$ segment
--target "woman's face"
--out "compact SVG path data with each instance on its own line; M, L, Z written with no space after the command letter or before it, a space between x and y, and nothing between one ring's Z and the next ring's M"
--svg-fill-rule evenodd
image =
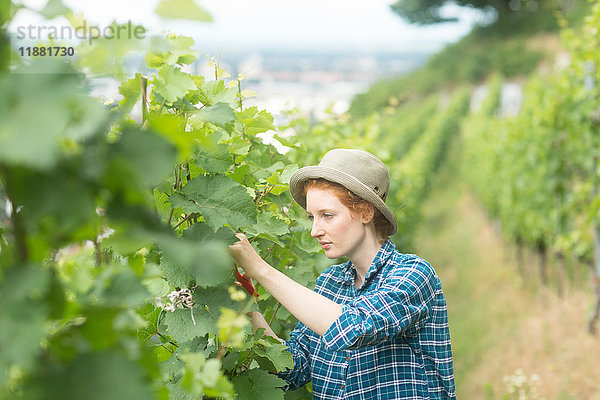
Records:
M318 240L325 252L325 255L330 258L346 257L353 259L361 250L361 244L365 243L364 239L367 234L369 218L366 222L364 217L359 215L352 216L349 208L345 206L333 192L316 188L309 188L306 197L308 215L312 222L311 236Z

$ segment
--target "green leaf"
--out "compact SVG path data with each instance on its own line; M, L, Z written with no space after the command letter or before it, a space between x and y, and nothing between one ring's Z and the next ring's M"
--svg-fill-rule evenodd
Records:
M238 118L246 127L244 131L246 134L253 135L275 129L275 127L273 124L273 116L265 110L258 112L257 107L253 106L246 109L242 111L237 113Z
M292 369L294 365L292 353L288 350L288 346L280 343L278 340L269 336L263 336L258 345L254 349L255 354L268 360L277 371L282 371L288 368Z
M39 13L47 19L53 19L59 16L70 14L71 10L63 4L61 0L48 0L46 6Z
M171 173L176 159L176 148L166 140L152 131L141 131L134 128L127 128L123 133L121 140L116 144L113 154L114 159L117 164L113 170L115 179L130 174L133 183L138 182L144 187L152 187L158 185L164 177ZM130 186L131 182L127 182L123 185Z
M292 174L297 170L298 170L298 164L293 163L295 164L290 164L286 165L283 171L281 172L280 177L280 182L288 185Z
M171 19L183 19L207 22L212 22L212 18L210 14L200 7L192 0L161 0L156 10L156 14L164 18Z
M163 256L167 261L167 265L176 273L172 273L175 283L169 279L172 285L185 286L184 281L190 282L185 276L191 277L195 280L197 285L204 287L217 285L228 280L231 272L231 268L233 264L226 244L214 240L201 242L195 242L166 235L160 237L159 242L164 254Z
M180 36L173 34L169 34L164 38L153 38L151 47L153 49L147 53L145 60L148 67L158 69L164 65L187 64L193 63L197 58L199 54L197 50L192 49L194 42L193 38L185 36ZM204 82L203 80L193 76L192 78L196 84Z
M246 316L228 308L221 308L221 314L217 322L217 326L219 330L219 337L222 343L227 343L228 347L239 348L243 347L247 329L245 328L250 328L250 322Z
M182 237L198 243L205 242L220 241L227 245L230 245L234 243L238 240L232 230L225 227L220 228L215 232L205 223L196 223L182 232Z
M227 172L234 162L231 154L229 153L228 146L223 144L219 144L214 151L198 150L195 156L196 165L202 168L207 172L213 174Z
M283 244L278 237L285 235L289 232L288 224L284 221L276 217L270 212L265 212L258 215L257 222L256 224L247 228L246 233L252 236L258 236L258 237L273 241L283 247Z
M137 72L134 77L123 82L121 84L119 88L119 92L124 98L119 102L119 106L120 110L124 113L129 113L140 98L142 93L141 74Z
M154 81L155 92L158 94L169 103L173 103L178 99L184 97L188 91L197 89L195 83L189 75L172 65L165 65L160 68L157 78Z
M308 253L316 253L322 251L321 247L318 242L315 238L311 237L310 232L295 232L293 236L294 243L302 250Z
M132 270L120 265L113 265L101 273L96 280L96 286L93 290L94 294L103 305L110 306L138 306L144 303L150 299L150 295L138 276L136 276Z
M180 207L187 213L197 212L203 215L207 223L215 232L226 224L230 225L233 229L249 226L256 223L256 207L253 200L244 187L227 177L219 175L217 176L199 176L188 182L181 192L175 193L171 196L171 201L174 207Z
M187 268L174 262L168 257L162 257L160 264L160 268L163 272L167 280L172 286L177 287L187 287L190 283L192 281L192 277Z
M225 128L231 125L236 118L235 114L233 110L229 105L225 103L220 102L213 105L202 108L197 111L192 115L191 119L194 120L195 119L201 121L206 122Z
M2 280L0 284L0 381L4 380L11 366L19 366L27 371L36 365L36 357L41 349L41 343L47 332L48 327L46 317L49 310L44 298L51 282L49 270L33 267L20 266L4 270Z
M12 197L13 202L23 207L23 217L30 233L45 235L50 246L59 247L73 240L80 240L93 239L97 234L97 224L98 218L94 201L95 189L91 187L73 171L66 168L52 174L46 173L33 173L28 170L16 170L13 176L15 180L15 191L19 194ZM41 197L45 201L40 201Z
M58 368L49 370L34 385L32 398L47 399L80 399L95 400L118 399L147 399L152 398L152 394L149 390L150 386L141 367L130 360L123 354L112 351L107 351L95 354L85 354L81 355L64 368Z
M178 343L182 343L190 341L197 337L201 337L209 333L213 335L219 335L217 323L220 316L222 307L226 307L235 309L239 309L239 304L231 299L228 292L220 288L211 287L204 289L196 289L194 293L194 298L196 305L192 308L195 322L191 319L191 314L189 309L178 309L173 312L165 312L163 322L166 326L168 332Z
M223 80L213 80L205 83L198 91L198 98L201 103L207 106L221 102L229 104L232 107L238 107L236 95L238 91L234 88L227 88Z
M287 384L284 380L259 369L254 369L242 375L236 376L233 380L235 391L241 399L272 400L284 400L284 392L280 388Z
M0 115L0 162L12 165L21 165L39 169L48 169L57 162L69 147L64 146L65 141L82 140L97 134L106 124L106 113L100 104L87 96L81 84L80 76L73 70L52 60L40 60L18 73L0 76ZM33 109L36 117L30 118Z
M175 115L164 114L149 119L152 130L167 140L177 148L178 152L178 160L187 160L192 153L192 149L197 145L195 135L191 132L187 132L185 129L185 121Z
M206 359L201 353L188 353L182 355L181 358L185 364L185 371L181 381L181 386L195 396L204 396L217 397L227 399L233 399L234 393L233 386L222 373L220 360L213 358Z
M148 291L151 296L156 297L162 297L166 295L169 291L169 286L167 282L164 278L160 277L152 277L154 278L147 279L142 282Z

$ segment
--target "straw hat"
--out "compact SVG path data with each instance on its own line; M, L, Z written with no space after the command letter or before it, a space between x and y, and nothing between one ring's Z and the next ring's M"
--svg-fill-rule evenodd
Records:
M306 210L306 197L304 191L304 185L308 179L320 178L340 184L358 196L374 205L392 225L391 235L397 232L397 223L391 210L385 203L390 183L389 173L384 163L372 154L365 151L353 149L333 149L326 153L318 165L304 167L296 171L290 178L290 191L295 201Z

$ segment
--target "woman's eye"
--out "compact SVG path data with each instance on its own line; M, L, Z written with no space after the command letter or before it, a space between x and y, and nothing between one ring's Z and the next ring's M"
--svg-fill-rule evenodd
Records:
M333 214L332 214L327 213L323 214L323 217L327 219L331 218L332 216L333 218Z
M308 215L307 218L311 221L315 220L313 219L315 218L311 215Z

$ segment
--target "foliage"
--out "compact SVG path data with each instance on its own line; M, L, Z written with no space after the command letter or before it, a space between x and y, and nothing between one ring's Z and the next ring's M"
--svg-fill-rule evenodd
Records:
M428 194L432 177L442 162L451 137L459 131L461 123L467 111L468 99L468 92L465 88L453 94L445 107L439 107L428 120L426 115L421 115L422 119L428 121L422 133L406 153L390 164L391 179L395 186L393 196L389 197L388 202L393 209L397 210L398 233L394 236L394 240L403 251L413 250L413 242L415 234L415 227L419 225L422 205Z
M502 223L505 234L513 240L520 241L539 249L549 248L555 253L591 262L592 250L591 224L596 220L598 207L593 188L598 173L597 166L599 143L597 139L598 123L598 70L596 66L600 64L597 50L600 46L597 33L600 13L600 4L595 2L592 14L587 18L581 34L566 28L562 34L571 57L570 65L547 76L534 76L527 85L520 114L513 118L497 116L499 81L492 83L487 104L480 112L480 116L471 119L465 129L465 170L469 172L471 182L483 202Z
M121 80L119 103L102 104L88 95L86 78L69 64L39 59L0 75L3 112L0 125L0 184L7 216L0 221L0 397L31 398L235 398L235 394L263 390L272 398L283 398L283 381L268 373L291 367L291 354L280 344L251 331L245 312L257 306L232 284L233 263L227 250L236 230L246 231L256 246L272 265L296 276L301 276L291 261L311 259L311 247L291 246L291 241L308 242L309 236L297 221L301 213L292 206L286 183L297 166L255 135L273 128L271 115L255 108L243 108L242 92L219 79L212 81L186 73L181 67L197 59L191 39L170 34L146 56L146 64L153 71L150 77L139 74ZM277 303L266 294L261 295L261 310L274 314ZM295 322L290 315L280 318L278 330L289 329ZM99 40L91 48L110 52L109 43ZM76 60L79 68L96 59L84 56ZM313 271L305 269L304 285L315 279ZM142 121L134 122L136 104L142 108ZM171 5L167 11L178 17ZM122 69L114 77L121 79Z
M556 9L560 9L564 7L564 3L559 0L550 1L526 0L519 1L509 0L429 0L425 1L409 0L397 0L391 7L393 11L410 22L423 25L447 22L456 22L459 18L442 15L442 8L450 4L457 5L461 7L465 7L476 8L486 12L494 11L497 23L503 24L508 20L526 18L531 14L549 8Z
M353 99L350 110L353 116L364 116L388 106L390 98L417 100L447 88L465 84L478 84L498 72L507 78L524 77L532 73L542 61L552 62L555 53L534 44L534 40L547 41L543 34L555 34L560 29L555 10L559 5L539 2L541 7L536 11L484 26L477 26L459 42L447 45L444 49L432 55L424 66L402 76L384 80L372 85L366 93L357 96ZM562 11L561 15L573 26L577 26L589 12L590 7L587 1L573 3Z
M172 34L153 39L146 51L144 72L128 73L125 60L138 43L112 43L101 39L82 44L73 63L39 57L1 71L0 177L0 398L224 398L310 398L310 387L286 394L280 389L286 383L272 374L293 366L291 355L281 343L252 330L245 313L260 309L278 335L285 338L298 321L260 286L258 302L233 285L233 263L227 250L237 230L245 232L265 261L309 288L322 270L330 264L309 232L310 224L301 208L292 201L286 182L299 165L316 164L325 152L334 147L356 147L373 152L386 162L394 178L403 173L402 185L391 184L390 202L416 199L407 207L393 206L404 226L396 241L407 248L431 174L441 161L449 136L456 132L467 100L462 92L445 108L437 96L360 120L334 115L313 125L290 112L288 122L277 131L269 112L244 105L243 76L231 80L214 59L207 60L214 69L214 79L188 74L185 67L197 59L192 39ZM102 102L89 96L90 79L102 70L119 82L119 100ZM157 12L165 18L179 18L188 12L190 18L205 20L206 16L189 1L162 1ZM258 136L269 131L290 150L283 155ZM69 12L58 0L44 13Z

